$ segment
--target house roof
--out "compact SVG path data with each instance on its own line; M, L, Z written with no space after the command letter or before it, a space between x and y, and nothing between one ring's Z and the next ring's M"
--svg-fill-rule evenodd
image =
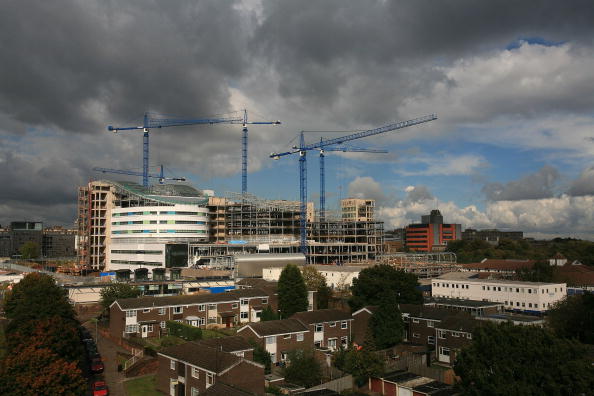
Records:
M279 283L275 281L268 281L264 279L260 278L245 278L236 282L236 285L240 286L251 287L255 288L266 289L270 288L277 289Z
M353 319L351 314L346 312L335 309L320 309L322 310L308 311L295 313L292 317L307 325L318 323L351 320Z
M366 306L352 313L352 316L354 316L364 312L366 312L370 314L372 314L377 310L378 306Z
M162 349L159 354L169 357L217 374L239 363L242 358L227 352L217 350L216 348L211 348L191 342L173 346Z
M308 331L308 327L299 321L291 318L292 319L285 319L252 323L245 326L239 329L238 332L242 331L249 327L260 337L267 336L278 335Z
M568 283L568 285L577 286L594 286L594 268L581 264L564 264L566 265L554 267L557 272L559 278Z
M452 311L444 308L436 308L428 306L412 304L399 304L400 311L403 313L407 313L410 317L437 320L439 321L444 319L447 317L452 315Z
M215 384L205 390L201 395L212 396L247 396L252 395L252 393L246 392L237 388L231 386L217 381Z
M394 383L399 383L408 381L412 379L418 378L422 377L421 376L409 372L405 370L398 370L386 374L381 377L384 381L386 381Z
M196 341L193 342L198 345L221 350L225 352L236 352L255 349L245 339L239 336L229 336L227 337L213 338Z
M228 292L191 295L185 295L161 297L145 297L120 299L115 302L124 310L133 309L173 306L196 304L225 302L236 301L242 298L260 297L267 298L268 294L260 289L249 288L251 289L232 290Z
M437 325L434 327L441 329L464 332L468 333L472 333L475 328L481 323L475 319L469 314L465 312L457 312L456 314L448 317L443 320Z

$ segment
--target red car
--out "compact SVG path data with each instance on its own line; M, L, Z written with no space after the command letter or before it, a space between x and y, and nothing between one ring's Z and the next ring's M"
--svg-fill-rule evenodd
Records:
M96 373L102 373L104 370L104 365L101 359L101 358L96 357L98 358L93 358L91 362L91 372Z
M97 381L93 383L93 396L106 396L109 394L107 385L106 385L104 381Z

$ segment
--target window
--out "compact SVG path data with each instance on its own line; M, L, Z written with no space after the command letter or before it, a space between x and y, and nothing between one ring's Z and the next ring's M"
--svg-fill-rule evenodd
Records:
M538 304L536 302L534 305L534 308L538 308Z
M427 343L431 345L434 345L435 343L435 337L433 336L428 336L427 339Z
M525 307L525 302L522 302L522 307Z
M198 396L199 394L199 390L196 388L192 387L191 390L191 396Z
M532 293L532 289L528 289L528 293L531 294Z
M445 347L439 347L439 353L440 355L449 356L450 354L450 349Z
M485 290L485 286L483 284L482 289L483 290Z
M160 308L158 312L160 316L161 315L165 315L166 311L166 308Z
M518 306L519 308L520 304L519 302L518 302L516 302L516 306Z
M274 344L275 342L275 338L274 336L270 336L265 338L266 342L266 344Z
M248 317L248 312L241 312L240 314L240 318L243 319L247 319Z
M153 324L150 324L146 327L148 328L148 332L153 332L154 330Z
M413 333L412 336L414 338L419 338L420 336L420 334L418 333Z
M262 298L262 304L267 304L268 302L268 298Z
M183 307L179 306L181 307L174 307L173 309L173 313L176 314L181 314L183 311Z
M191 376L195 378L199 378L199 369L198 369L194 367L192 367L191 372Z
M516 288L516 292L519 293L519 288Z
M531 309L532 307L532 303L530 303L528 304Z
M217 309L217 305L215 304L208 304L208 308L209 310L213 310Z
M300 342L304 340L304 334L302 333L298 333L296 336L296 341Z
M205 311L205 304L201 304L197 307L199 307L199 311Z
M419 319L417 319L413 318L412 321L414 323L419 323Z
M342 336L341 339L341 347L346 348L348 347L348 336Z
M472 339L472 334L470 333L468 334L467 335L467 339L470 339L468 340Z
M161 321L160 323L160 327L163 329L167 328L166 327L166 323L165 321Z
M323 324L315 324L315 332L322 332L323 330Z
M336 322L330 322L329 325L329 327L335 327L336 326Z
M248 299L241 299L240 301L241 305L248 305L249 301Z
M443 339L445 339L446 332L442 330L438 330L438 338Z
M200 317L198 321L198 322L200 326L204 326L206 323L206 318L202 317Z
M346 321L342 321L341 324L341 329L347 329L348 327L348 322Z
M214 383L214 377L212 373L207 373L206 376L206 386L207 388L213 385Z
M143 308L143 313L149 313L150 312L150 308L147 309L146 307L144 310Z
M126 325L125 329L125 333L136 333L137 331L137 325Z
M171 360L170 363L170 368L171 370L175 370L176 366L176 362L175 360Z
M456 331L452 332L453 337L460 337L460 333L458 332L454 332Z
M238 308L238 304L237 303L233 303L232 305L232 309L237 309Z
M434 327L434 322L432 321L427 321L427 327Z
M136 310L129 310L127 311L126 312L126 317L136 317Z
M336 349L337 342L337 338L330 338L332 339L328 339L328 348L332 349Z

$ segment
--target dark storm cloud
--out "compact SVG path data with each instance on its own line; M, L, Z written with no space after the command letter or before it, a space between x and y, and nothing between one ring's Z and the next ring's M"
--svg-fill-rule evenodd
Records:
M490 183L484 186L482 190L485 194L488 200L493 201L506 201L523 200L547 198L553 197L555 184L559 178L559 172L551 166L545 165L538 172L524 176L523 178L503 184L501 183Z
M263 56L270 60L281 76L278 85L282 97L300 99L314 107L323 106L330 109L341 95L350 94L357 97L361 92L376 91L370 111L344 115L372 121L390 114L384 109L386 104L391 105L391 113L409 95L424 89L431 80L444 77L430 72L428 66L449 62L454 58L484 50L503 49L512 41L525 36L538 37L557 42L567 40L591 45L594 32L594 6L591 1L574 1L567 3L548 0L534 1L494 1L478 2L473 0L435 1L428 0L384 1L335 0L312 3L273 0L264 2L264 21L256 31L253 42ZM368 101L364 98L353 97L350 101L362 108ZM346 85L353 89L345 93Z

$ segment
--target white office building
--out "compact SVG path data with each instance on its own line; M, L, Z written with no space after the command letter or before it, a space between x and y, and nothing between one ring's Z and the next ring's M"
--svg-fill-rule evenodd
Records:
M437 297L453 298L497 302L504 304L505 309L519 311L535 313L543 313L566 296L567 292L565 283L526 282L505 280L467 278L445 274L432 280L432 296Z

